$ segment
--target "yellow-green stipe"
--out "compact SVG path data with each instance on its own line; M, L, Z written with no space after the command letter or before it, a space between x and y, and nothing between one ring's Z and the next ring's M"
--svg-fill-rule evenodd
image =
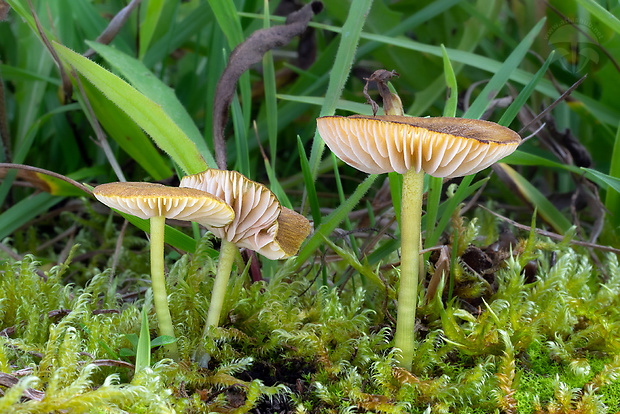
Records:
M401 257L400 282L397 309L397 321L394 341L396 347L402 351L401 358L399 362L400 367L411 371L413 355L414 352L415 322L418 280L420 265L420 242L424 171L417 173L412 169L406 172L403 176L402 198L401 205Z
M164 243L165 217L159 216L150 218L151 248L150 247L151 260L151 278L154 304L158 322L160 334L175 338L173 325L168 305L164 272ZM175 342L165 346L167 353L173 360L178 361L179 357L177 344Z
M238 248L235 244L226 240L222 239L219 260L209 308L205 328L205 335L211 326L218 327L220 316L223 304L225 298L226 290L232 267Z

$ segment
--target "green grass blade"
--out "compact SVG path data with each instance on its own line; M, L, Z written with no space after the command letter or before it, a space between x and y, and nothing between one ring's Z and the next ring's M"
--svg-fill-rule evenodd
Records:
M620 20L609 11L602 7L600 4L593 0L576 0L576 1L604 24L610 28L619 35L620 33Z
M213 156L207 146L203 136L191 117L178 99L173 89L156 77L152 73L142 62L111 47L93 42L86 42L88 44L138 90L148 98L160 105L165 112L172 120L194 143L209 166L214 168L216 164Z
M47 193L41 193L24 199L15 204L0 215L0 240L12 234L16 230L33 219L37 216L48 211L52 207L64 199L63 197L59 197L53 196Z
M572 225L570 221L537 189L525 178L511 167L504 163L497 163L497 167L501 169L505 174L509 176L512 181L516 186L521 195L527 199L537 210L541 217L558 233L563 234L567 232Z
M528 33L505 61L498 71L495 73L463 116L465 118L476 119L480 118L488 106L490 102L497 94L509 79L512 73L519 65L529 50L532 44L538 35L546 20L542 18Z
M372 115L372 110L369 104L350 101L342 99L338 99L335 104L335 109L339 109L349 111L356 114ZM326 104L326 97L304 96L300 96L284 94L277 94L277 99L312 105L323 106Z
M342 28L342 32L339 46L333 66L330 72L328 88L326 93L325 100L320 112L320 116L330 115L334 113L337 101L342 94L342 90L349 75L354 60L357 47L366 16L372 4L372 0L359 0L350 5L348 17ZM317 176L318 170L325 144L316 131L314 138L309 161L313 177Z
M275 174L277 148L278 124L278 111L276 95L277 95L276 84L276 77L272 51L267 51L264 56L262 61L263 73L263 80L265 99L265 107L270 158L271 162L271 166L274 170ZM269 5L267 0L264 0L264 21L263 28L266 29L270 27L269 12Z
M162 107L142 94L126 82L88 59L59 44L54 43L55 48L60 57L77 70L131 117L156 143L162 149L171 156L174 161L183 169L185 173L192 174L203 171L209 167L200 154L196 146L170 117L166 114Z
M616 226L620 225L620 189L616 188L616 191L608 190L605 199L605 205L609 211L613 213ZM620 126L619 124L616 136L611 159L611 164L609 172L609 177L617 179L620 179Z
M143 131L130 117L111 101L98 89L89 82L81 81L89 101L97 119L108 135L117 142L122 149L134 160L155 180L162 180L171 176L173 173L169 166L169 161L165 160L155 147L153 143Z
M523 89L504 113L498 122L498 124L508 127L512 122L526 102L529 97L546 72L554 57L556 51L552 51L543 65L536 73L527 85Z
M562 170L570 171L577 174L581 174L582 172L579 167L572 165L561 163L533 154L520 150L516 150L515 152L502 159L502 162L514 165L522 165L544 167L552 168Z
M159 20L164 4L164 0L148 0L146 13L145 17L140 26L139 43L139 56L142 61L145 54L148 49Z
M335 228L340 224L366 193L379 175L369 175L356 189L354 193L347 199L345 203L340 206L322 220L322 224L316 228L314 233L300 251L296 259L296 267L302 266L305 262L324 241L324 237L328 237Z
M456 110L458 102L458 87L454 70L451 63L444 45L442 43L441 47L442 51L442 55L444 67L444 74L448 91L448 97L447 102L444 108L443 116L448 117L456 117Z
M229 47L232 51L238 45L244 41L244 36L237 10L232 0L209 0L209 4L217 21L219 26L227 38ZM241 96L241 102L243 109L243 124L248 131L250 122L251 110L251 88L249 75L246 71L239 79L238 84Z
M616 192L620 192L620 178L615 176L608 175L592 169L588 168L581 168L586 172L586 176L587 176L593 179L603 187Z
M304 147L300 137L297 137L298 147L298 151L306 190L310 207L311 214L313 218L315 228L317 228L321 223L320 205L318 199L314 182Z
M145 368L150 367L151 348L149 326L147 314L147 302L146 300L142 310L142 315L140 333L137 344L136 351L135 371L136 373Z
M250 170L249 150L247 143L247 131L244 125L244 115L237 95L235 95L231 106L232 108L232 118L234 129L234 134L236 147L237 161L237 170L242 174L251 179Z

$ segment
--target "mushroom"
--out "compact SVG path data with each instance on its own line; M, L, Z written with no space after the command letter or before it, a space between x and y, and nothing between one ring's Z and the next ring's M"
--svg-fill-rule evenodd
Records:
M386 108L390 108L384 116L327 116L318 118L317 123L319 134L333 153L346 163L361 171L373 174L395 172L403 174L401 210L401 257L400 278L395 339L395 347L402 351L400 367L410 370L414 351L414 334L418 277L420 261L419 257L424 173L437 177L460 177L478 172L513 152L521 141L520 136L512 130L488 121L448 117L426 118L404 116L399 97L391 93L385 84L385 79L369 78L377 82ZM373 110L376 114L374 101Z
M208 192L221 198L233 208L236 216L231 223L219 228L208 222L197 221L222 239L219 261L205 328L205 334L209 327L218 325L226 290L234 259L239 247L245 247L273 260L283 259L295 255L310 231L309 221L303 216L288 208L281 206L276 196L265 186L250 180L238 172L214 169L209 169L201 173L183 177L179 186L192 188Z
M221 199L208 193L194 189L173 187L153 183L137 182L115 182L100 185L94 188L93 194L102 203L121 212L131 215L150 220L150 235L151 274L153 297L160 333L174 338L174 331L167 300L164 272L164 242L165 218L171 218L179 220L209 222L211 226L218 227L226 225L234 219L233 209ZM178 360L178 350L175 342L166 347L172 359Z

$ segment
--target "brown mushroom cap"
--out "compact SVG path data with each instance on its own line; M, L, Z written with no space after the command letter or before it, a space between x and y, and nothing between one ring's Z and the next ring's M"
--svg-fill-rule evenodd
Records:
M160 216L173 219L202 222L209 222L212 227L221 227L231 222L235 216L232 208L219 198L206 192L188 188L171 187L155 183L137 182L114 182L100 185L94 188L93 193L96 198L105 205L125 213L145 219Z
M234 209L235 217L231 223L219 229L215 228L208 223L201 223L217 236L235 244L255 251L270 259L281 259L296 254L301 244L310 232L310 226L308 220L300 214L281 206L276 196L265 186L250 180L238 172L214 169L210 169L201 173L183 177L179 186L192 188L212 193L226 201Z
M376 116L365 116L355 115L350 117L330 116L318 118L317 124L320 135L336 156L355 168L368 173L398 172L402 174L413 168L416 172L423 171L437 177L457 177L475 173L484 169L514 151L521 141L520 135L511 130L489 121L444 117L426 118L390 115Z

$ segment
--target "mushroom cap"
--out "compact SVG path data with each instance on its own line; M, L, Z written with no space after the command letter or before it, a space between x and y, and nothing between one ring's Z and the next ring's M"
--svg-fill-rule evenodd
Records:
M436 177L457 177L475 173L484 169L514 151L522 140L516 132L492 122L472 119L443 117L425 118L393 115L373 116L354 115L349 117L335 116L327 116L316 119L320 135L336 156L355 168L368 173L398 172L402 174L411 169L417 172L423 171Z
M183 177L179 186L187 187L209 192L221 198L232 207L235 213L235 217L231 223L221 228L214 228L208 223L201 223L217 236L242 247L248 248L273 260L285 258L296 254L301 244L310 232L310 226L308 220L300 214L281 206L276 196L265 186L250 180L238 172L213 169L209 169L201 173Z
M94 188L93 193L98 200L109 207L113 208L125 213L145 219L160 216L167 218L190 221L207 222L214 227L221 227L231 222L234 217L233 209L221 199L206 192L188 188L171 187L155 183L137 182L115 182L100 185Z

